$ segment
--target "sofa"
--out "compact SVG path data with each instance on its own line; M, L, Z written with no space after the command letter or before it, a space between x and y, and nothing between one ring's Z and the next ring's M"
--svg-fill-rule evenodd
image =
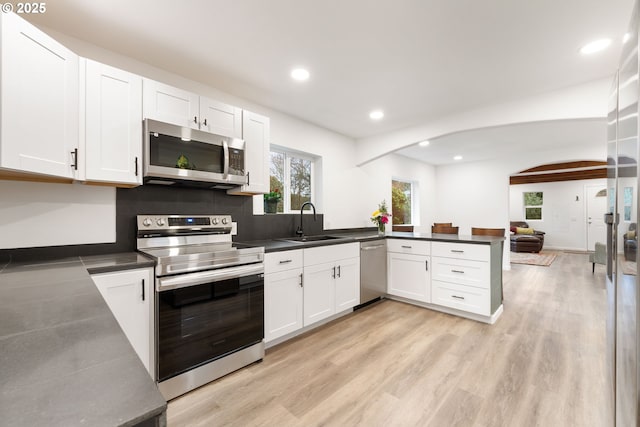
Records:
M537 253L543 249L545 232L531 229L526 221L510 221L510 227L511 232L510 239L510 250L513 252L524 252Z
M636 259L637 247L637 223L630 223L629 227L627 232L623 234L623 240L624 256L626 261L634 261L634 263Z

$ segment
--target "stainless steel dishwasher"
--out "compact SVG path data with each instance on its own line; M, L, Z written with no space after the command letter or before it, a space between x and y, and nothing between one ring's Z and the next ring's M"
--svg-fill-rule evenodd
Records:
M360 286L361 306L379 298L386 294L387 282L387 257L386 242L384 238L373 240L360 243Z

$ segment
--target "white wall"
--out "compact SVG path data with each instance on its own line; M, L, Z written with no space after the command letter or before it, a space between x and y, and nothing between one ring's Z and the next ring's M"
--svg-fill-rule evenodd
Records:
M115 214L116 210L116 188L75 184L62 184L7 181L0 181L0 249L78 244L107 243L115 242L116 232Z
M360 167L361 173L362 185L357 188L366 209L363 223L358 226L372 226L370 219L370 214L377 209L379 203L383 200L387 200L387 205L391 210L391 179L399 179L416 182L418 187L417 196L419 219L414 225L414 230L430 232L430 226L433 221L436 209L435 203L436 185L435 167L400 155L390 154Z
M587 217L586 194L585 185L601 185L606 189L607 179L602 179L512 185L510 187L510 221L524 221L523 193L542 191L543 197L542 220L527 221L531 227L546 232L544 249L558 249L588 251L587 238Z
M430 140L446 135L467 130L511 124L552 120L587 118L604 118L607 114L607 102L611 81L611 77L600 80L502 104L488 106L474 110L457 113L434 119L426 123L392 132L358 140L357 145L357 164L360 165L391 152L425 140Z
M435 222L451 222L460 227L460 234L470 234L472 227L509 228L509 176L517 172L546 163L581 160L606 160L606 149L604 141L600 147L583 147L541 152L532 151L522 155L503 157L495 160L440 166L436 168L437 189ZM504 266L509 267L509 247L505 244Z

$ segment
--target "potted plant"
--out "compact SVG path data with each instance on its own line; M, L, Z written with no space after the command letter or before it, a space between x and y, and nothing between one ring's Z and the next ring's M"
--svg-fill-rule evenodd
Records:
M265 213L277 213L277 203L281 200L282 196L278 188L277 188L272 191L268 193L264 194L263 198L264 200L264 209Z
M387 206L386 204L386 200L383 200L379 205L378 209L372 213L371 221L377 225L378 229L380 235L385 235L385 230L386 224L389 223L389 219L391 216L388 212Z

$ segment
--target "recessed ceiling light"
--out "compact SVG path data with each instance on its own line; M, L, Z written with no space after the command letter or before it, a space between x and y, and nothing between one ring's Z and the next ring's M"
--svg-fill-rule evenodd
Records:
M596 40L585 45L580 49L580 53L586 55L592 54L603 50L607 48L611 43L611 39L607 38Z
M622 43L624 44L628 42L631 38L631 33L627 32L628 33L625 33L622 39Z
M310 75L309 71L305 69L301 68L296 68L291 71L291 77L296 80L300 81L304 81L309 79Z
M452 158L455 160L462 160L463 157L461 155L457 155Z
M372 111L369 115L370 118L374 120L378 120L384 117L384 112L380 110L374 110L376 111Z
M421 142L418 145L421 147L425 147L429 145L430 143L430 141L426 140Z

